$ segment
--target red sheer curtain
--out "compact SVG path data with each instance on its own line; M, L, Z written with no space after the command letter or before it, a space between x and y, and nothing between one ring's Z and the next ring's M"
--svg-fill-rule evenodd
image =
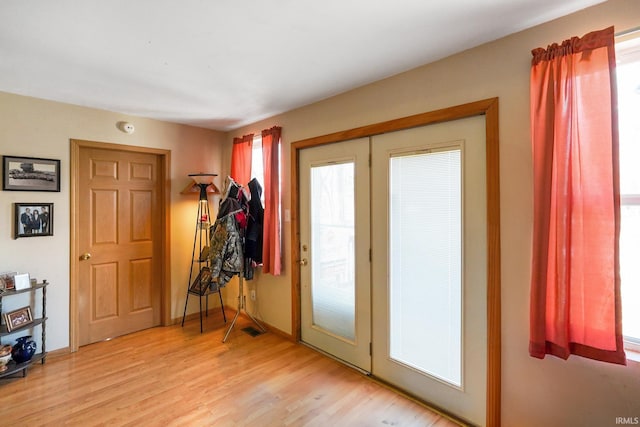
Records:
M230 176L239 184L243 186L247 185L251 178L252 151L253 139L253 134L243 136L242 138L234 137L233 144L231 162L231 171Z
M281 127L274 127L262 131L262 146L264 173L264 185L265 203L263 237L263 272L272 274L276 276L281 274L281 235L279 167L280 151Z
M619 259L618 245L620 212L619 203L617 108L615 73L614 31L612 27L553 45L533 50L530 86L534 179L534 223L530 313L530 355L539 359L549 354L566 359L572 354L612 363L626 364L621 327Z

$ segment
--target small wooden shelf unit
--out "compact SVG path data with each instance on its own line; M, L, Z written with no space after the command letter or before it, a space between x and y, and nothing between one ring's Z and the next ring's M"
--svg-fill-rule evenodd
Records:
M41 289L42 307L42 316L34 319L29 323L19 327L9 332L5 324L0 324L0 344L7 344L2 342L4 337L11 335L18 334L19 332L31 330L41 324L41 338L42 346L41 351L35 354L30 361L18 363L12 360L8 363L6 371L0 372L0 378L14 376L22 371L22 377L26 376L27 368L33 364L39 362L44 364L46 359L46 336L45 325L47 320L46 313L46 289L49 284L45 279L43 282L34 285L27 289L17 290L6 290L0 294L0 314L2 311L3 300L10 297L20 294L31 292L36 295L37 291ZM31 304L31 308L35 315L34 304Z

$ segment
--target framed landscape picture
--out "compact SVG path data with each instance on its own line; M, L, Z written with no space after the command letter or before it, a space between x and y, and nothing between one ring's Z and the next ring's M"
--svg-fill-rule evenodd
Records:
M25 157L21 157L3 156L3 190L16 191L39 191L60 192L60 160Z
M14 238L25 237L53 236L53 203L15 203Z

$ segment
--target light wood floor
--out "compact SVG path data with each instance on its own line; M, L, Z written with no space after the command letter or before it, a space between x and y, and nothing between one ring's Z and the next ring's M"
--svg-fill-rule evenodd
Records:
M200 334L198 321L191 321L184 325L151 329L81 348L77 353L50 357L45 364L31 367L26 378L0 379L0 425L145 426L439 426L457 426L452 421L397 393L351 369L306 347L289 341L270 332L253 338L240 329L252 324L241 318L225 344L221 343L226 328L219 316L209 316L204 333Z

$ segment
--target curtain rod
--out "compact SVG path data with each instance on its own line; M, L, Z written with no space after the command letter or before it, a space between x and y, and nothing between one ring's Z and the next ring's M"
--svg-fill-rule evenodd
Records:
M628 35L633 33L640 32L640 26L639 26L618 32L613 35L616 37L620 37Z

